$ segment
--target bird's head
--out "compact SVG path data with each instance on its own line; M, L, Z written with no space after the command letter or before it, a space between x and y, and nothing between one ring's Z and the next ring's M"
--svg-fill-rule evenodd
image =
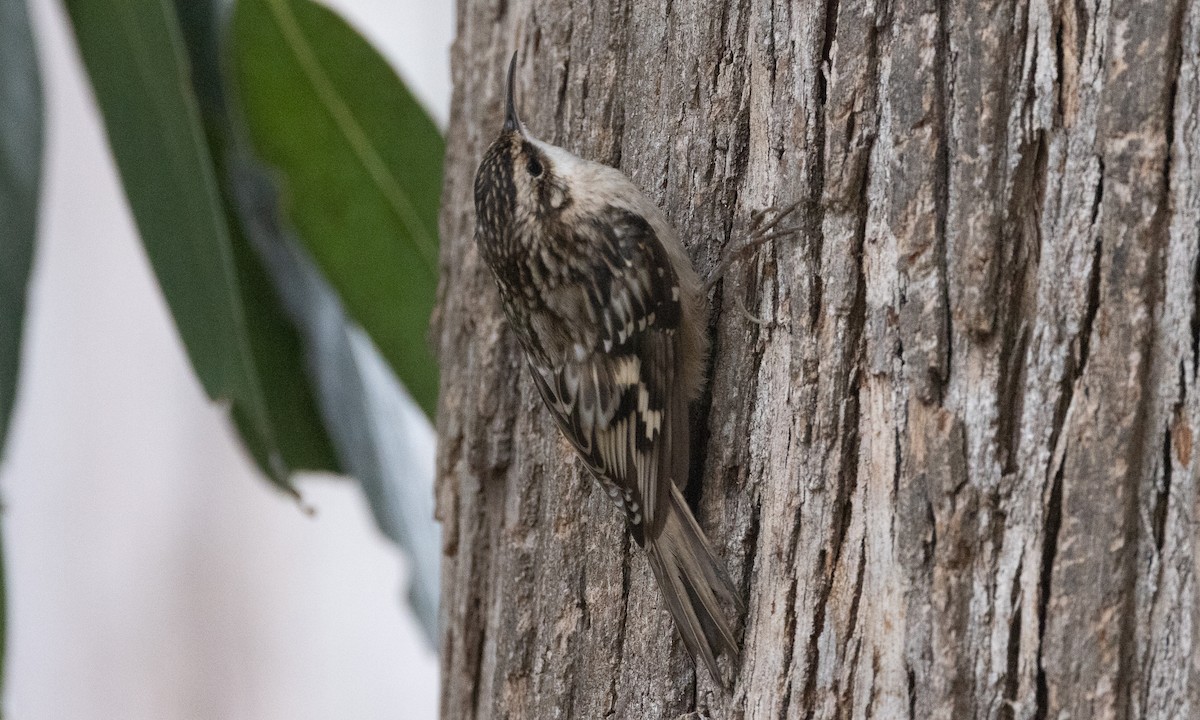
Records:
M558 218L573 202L573 181L584 161L560 148L538 140L526 130L518 114L514 97L516 58L515 52L510 62L507 77L505 118L499 134L487 150L476 174L474 191L477 220L477 235L481 242L509 246L523 238L540 234L528 232Z

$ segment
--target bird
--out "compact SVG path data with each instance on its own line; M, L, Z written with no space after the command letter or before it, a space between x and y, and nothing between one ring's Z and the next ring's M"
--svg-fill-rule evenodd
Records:
M702 663L723 691L730 690L716 659L725 655L736 671L741 659L734 618L725 608L744 613L741 597L681 493L689 478L692 449L689 407L703 393L709 344L707 293L676 232L655 204L620 170L582 158L533 136L520 120L514 99L515 52L508 66L503 126L480 160L474 183L476 249L494 277L504 315L522 347L533 382L556 424L608 496L623 514L629 533L644 551L668 610L695 665Z

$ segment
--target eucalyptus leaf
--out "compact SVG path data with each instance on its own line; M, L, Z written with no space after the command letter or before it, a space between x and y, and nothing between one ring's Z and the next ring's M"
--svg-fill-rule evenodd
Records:
M398 382L392 369L366 334L348 317L341 301L304 246L288 228L281 215L276 181L279 176L262 167L241 127L231 118L230 136L231 174L224 179L231 182L237 196L244 230L274 280L285 310L303 338L309 373L325 423L343 468L360 481L379 529L405 551L409 559L410 581L407 597L431 646L436 648L441 546L440 532L434 517L432 485L434 436L429 421Z
M228 198L221 194L211 147L191 78L188 53L173 6L160 0L67 0L66 5L105 123L108 137L146 251L195 371L209 397L229 401L233 417L252 455L277 484L291 491L289 475L297 467L332 465L332 453L320 448L322 433L297 360L297 345L266 287L263 273L254 274L254 255L238 247L239 235L227 212Z
M0 386L0 461L3 456L19 375L20 346L25 314L25 300L36 234L37 207L41 171L43 136L42 100L38 67L28 14L23 0L0 0ZM0 683L4 676L4 653L7 630L7 597L3 554L0 550Z
M281 306L278 292L258 253L252 247L240 218L230 164L239 152L234 120L230 114L223 81L221 21L228 3L209 0L176 0L182 34L191 62L191 80L211 153L212 163L230 227L230 239L243 297L249 342L270 422L274 425L281 452L289 468L338 471L340 467L314 398L305 365L303 343L294 325ZM252 420L235 407L233 417L244 437L252 438L255 430ZM265 444L249 440L247 444L261 466L269 460L260 454Z
M341 467L360 481L380 530L408 553L412 572L408 596L429 642L436 644L437 599L440 588L440 538L432 510L432 428L408 398L373 346L344 314L340 301L302 246L284 228L270 174L256 161L241 119L242 114L232 109L219 68L223 35L226 0L175 0L194 70L193 81L224 196L235 200L231 215L236 217L235 248L251 247L253 258L243 258L239 265L254 274L261 267L275 289L290 326L297 331L303 351L284 355L302 362ZM266 285L255 281L245 290L249 309L256 309L252 288ZM252 339L264 334L251 332Z
M386 62L336 14L308 0L239 0L235 7L232 30L234 67L239 105L243 109L254 145L261 158L278 171L285 214L294 230L339 295L351 317L364 328L415 400L431 418L436 408L438 374L427 336L437 285L437 221L444 142L436 126Z
M435 437L427 419L409 398L369 338L348 319L339 299L300 244L283 231L277 215L277 199L266 174L247 156L235 165L234 181L247 232L279 289L283 306L301 332L307 352L308 365L320 408L343 468L360 481L380 531L407 552L412 570L408 598L431 646L436 648L441 546L440 531L434 519L432 483L434 471L432 452Z
M38 192L40 183L43 135L42 104L39 74L32 35L24 0L0 0L0 459L3 455L8 428L15 401L19 371L20 347L24 323L26 294L36 234Z

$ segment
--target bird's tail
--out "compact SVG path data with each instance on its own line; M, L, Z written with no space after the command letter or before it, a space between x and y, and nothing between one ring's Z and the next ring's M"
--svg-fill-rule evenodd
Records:
M672 486L663 524L657 536L646 540L647 556L667 605L694 663L702 659L714 680L728 692L729 687L718 669L715 657L723 652L737 668L740 652L732 624L721 603L741 610L742 606L722 562L716 556L678 489Z

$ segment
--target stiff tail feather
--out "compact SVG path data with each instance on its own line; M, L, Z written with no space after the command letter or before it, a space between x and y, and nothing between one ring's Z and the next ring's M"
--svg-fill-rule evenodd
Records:
M657 536L646 540L647 556L671 615L694 662L702 659L713 679L727 692L731 689L717 667L716 656L724 652L736 669L740 659L740 651L732 623L721 604L742 610L742 606L723 564L716 556L678 489L672 486L663 524Z

